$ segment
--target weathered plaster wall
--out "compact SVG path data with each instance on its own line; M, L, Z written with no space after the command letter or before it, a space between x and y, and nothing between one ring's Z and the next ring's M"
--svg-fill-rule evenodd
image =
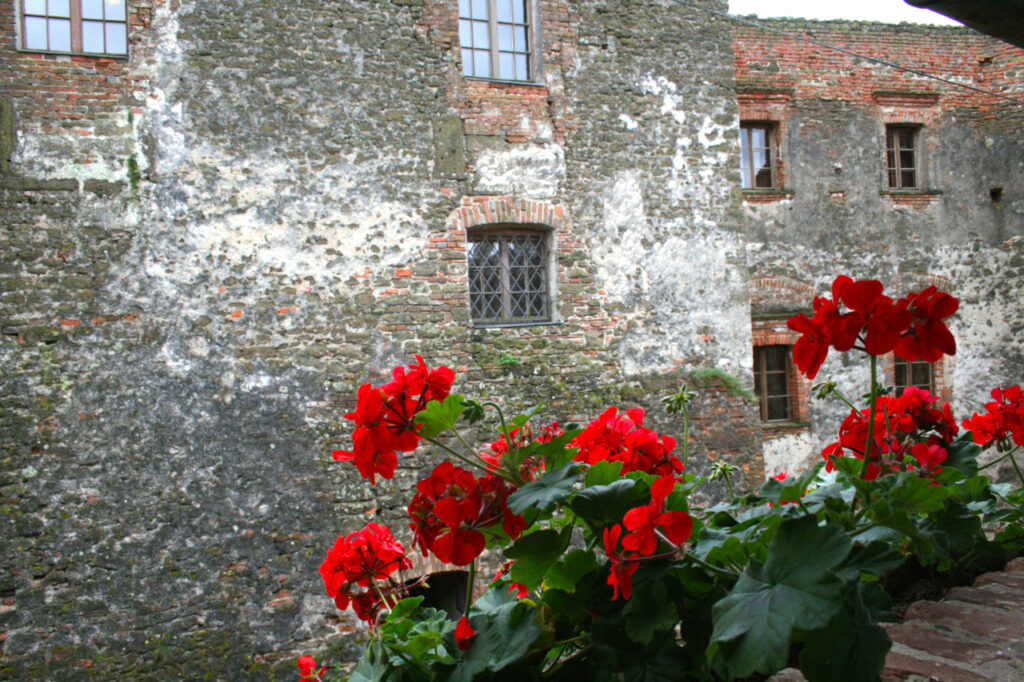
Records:
M428 453L405 460L395 480L371 489L328 454L348 437L344 419L358 386L417 354L457 368L463 393L496 392L517 406L551 395L547 416L587 420L608 404L647 406L653 427L679 436L682 425L665 417L657 402L691 369L714 366L749 379L749 299L739 196L732 187L736 156L731 43L725 21L662 5L542 1L544 72L533 85L465 81L454 46L455 2L303 1L285 4L198 0L135 4L129 60L17 53L10 4L1 9L3 98L13 134L2 171L1 341L0 532L11 542L0 558L0 671L21 678L127 677L132 679L293 677L294 653L332 639L352 643L353 621L322 594L316 569L333 538L374 518L397 519ZM543 223L554 231L557 325L483 330L469 324L465 255L466 229L488 222ZM694 468L726 455L744 468L748 486L760 480L759 431L753 407L711 386L695 404ZM62 98L77 101L53 110L45 102Z
M943 397L952 400L955 413L963 417L980 408L992 386L1021 382L1024 353L1020 332L1023 320L1020 240L1024 230L1024 141L1019 124L1021 105L825 49L767 31L744 27L734 30L737 83L744 101L773 101L774 116L780 124L779 156L785 161L785 193L767 197L758 191L745 193L745 210L751 280L787 283L792 287L755 293L754 316L785 316L809 307L811 297L793 295L792 286L805 286L825 295L837 274L880 279L895 297L934 283L961 299L961 309L950 325L958 340L958 354L941 363ZM981 88L1021 97L1021 51L967 30L901 25L779 21L766 22L769 26ZM809 431L784 434L766 444L766 469L772 470L814 460L823 445L835 439L835 429L845 410L837 403L813 402ZM904 194L887 192L885 170L885 124L890 121L922 124L920 157L924 170L921 191ZM832 375L850 395L860 395L867 385L868 361L832 355L820 371L819 380ZM891 361L880 363L892 382Z

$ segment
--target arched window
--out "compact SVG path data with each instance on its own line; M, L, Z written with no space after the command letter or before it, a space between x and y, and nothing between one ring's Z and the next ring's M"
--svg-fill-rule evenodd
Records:
M479 325L508 325L544 323L552 321L551 304L549 231L539 228L528 228L520 226L502 225L473 230L468 233L467 254L470 308L473 323Z

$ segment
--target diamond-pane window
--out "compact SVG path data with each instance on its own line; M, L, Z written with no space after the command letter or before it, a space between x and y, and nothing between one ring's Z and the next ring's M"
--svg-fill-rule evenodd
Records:
M467 249L468 271L471 317L475 324L496 325L547 322L551 320L548 278L548 253L546 236L543 232L521 230L517 231L490 231L470 234Z

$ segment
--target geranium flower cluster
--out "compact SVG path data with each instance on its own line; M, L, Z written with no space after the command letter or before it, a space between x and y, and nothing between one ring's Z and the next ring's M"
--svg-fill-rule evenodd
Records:
M809 378L814 378L827 356L830 348L843 352L855 348L876 356L892 352L907 361L923 360L931 362L956 352L955 341L944 320L955 313L959 306L959 300L931 286L897 301L883 294L883 285L877 280L854 281L846 275L837 277L832 286L832 298L818 297L813 302L813 318L801 313L787 320L789 328L802 334L794 346L794 360L801 371Z
M959 430L948 403L943 403L941 407L933 406L940 399L917 387L907 387L900 397L878 396L872 438L871 457L864 476L869 481L883 474L907 469L908 454L916 464L915 468L924 476L929 476L941 470L940 464L948 457L948 448ZM828 461L827 470L833 471L833 458L849 455L862 460L867 449L870 414L870 407L851 412L840 426L840 440L825 447L821 455Z
M991 393L993 401L985 404L987 412L983 414L977 413L963 422L963 427L971 431L974 441L980 445L986 446L993 442L1006 443L1010 438L1017 446L1024 445L1024 392L1018 384L1005 389L997 387Z
M635 470L659 476L677 476L683 472L683 463L671 454L677 441L666 435L660 436L650 429L643 426L645 411L637 408L627 410L620 415L616 407L610 407L596 419L591 422L569 445L578 448L575 460L592 465L599 461L608 460L623 463L622 476Z
M522 517L511 512L507 506L507 498L515 489L502 478L489 474L479 478L467 470L446 461L436 466L431 475L417 484L417 492L407 509L416 543L425 556L429 551L442 561L461 566L468 565L485 550L486 538L483 531L500 526L509 537L516 539L528 525Z
M412 568L412 562L406 555L404 547L396 541L387 527L373 521L362 529L338 538L321 565L320 570L328 595L334 598L336 606L344 611L350 604L360 618L374 625L381 607L391 607L400 600L401 582L391 578L394 573Z
M392 381L378 388L366 383L358 389L356 410L344 416L357 424L353 434L353 451L336 450L331 453L335 460L353 462L362 476L373 484L378 474L387 479L392 478L397 465L397 452L409 452L415 449L420 439L414 417L432 400L442 401L448 396L455 373L444 365L430 371L418 354L415 364L394 368Z
M688 541L693 529L693 521L689 514L683 511L664 511L665 501L677 482L673 476L663 476L651 485L651 499L648 504L630 509L624 516L622 525L616 524L603 530L603 539L605 552L611 562L611 569L607 582L613 589L613 601L620 595L627 600L631 597L632 577L642 560L656 553L660 537L675 548ZM631 555L620 554L618 548L620 544L623 549L635 553Z
M530 425L526 424L519 428L512 429L508 435L503 435L497 440L488 445L488 450L478 454L488 469L494 472L508 470L503 460L510 450L515 450L532 442L543 443L548 442L564 433L557 420L542 427L536 438ZM523 482L531 481L543 468L544 462L540 458L525 457L519 465L519 475Z

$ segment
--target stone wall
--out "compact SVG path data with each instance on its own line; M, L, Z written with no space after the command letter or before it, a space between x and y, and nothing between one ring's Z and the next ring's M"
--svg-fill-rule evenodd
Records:
M128 60L18 52L11 3L0 9L3 121L0 353L4 373L0 422L0 531L10 542L0 558L0 672L12 678L293 678L295 652L354 642L357 624L325 597L316 569L334 537L376 518L393 521L399 533L408 490L434 459L428 451L404 460L394 480L371 488L329 454L348 440L347 413L358 386L419 355L458 370L456 389L471 396L496 395L514 409L549 400L542 417L586 421L611 404L647 407L652 426L679 437L682 424L666 417L657 402L694 369L710 367L749 379L750 308L740 198L732 183L737 154L732 49L727 21L661 4L541 1L543 70L537 84L464 80L454 37L457 3L437 0L303 0L293 3L133 1ZM466 231L495 222L543 227L553 235L554 323L522 327L478 327L468 319ZM761 479L760 430L754 406L711 384L695 405L692 467L701 472L713 457L732 457L751 487Z
M959 345L957 354L936 364L939 391L962 417L981 407L992 387L1021 382L1024 353L1020 332L1024 319L1020 274L1024 225L1024 148L1020 103L956 86L961 84L1022 98L1021 50L965 29L883 24L773 20L761 22L774 31L743 26L733 31L740 119L775 122L784 187L777 190L746 190L744 198L754 317L763 320L779 319L809 307L808 289L826 295L836 274L880 279L894 297L934 284L961 299L961 309L950 325ZM801 432L781 431L765 442L766 467L771 471L812 462L823 445L834 440L835 424L845 410L839 403L812 402L812 415ZM919 124L920 187L910 191L891 191L886 183L886 123ZM832 355L817 380L832 376L854 396L867 386L867 363ZM808 43L776 31L793 34L944 78L944 82ZM892 360L881 362L887 382L892 382Z

